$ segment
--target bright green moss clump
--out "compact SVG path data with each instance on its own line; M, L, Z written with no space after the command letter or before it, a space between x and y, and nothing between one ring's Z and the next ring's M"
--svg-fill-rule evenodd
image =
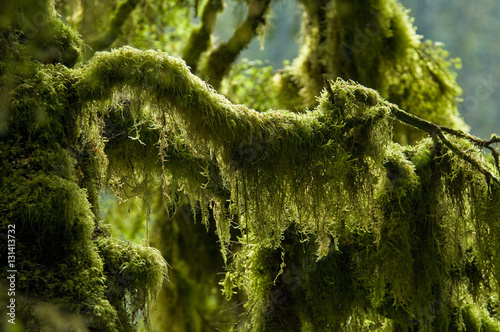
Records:
M135 326L137 315L142 314L149 325L149 318L150 306L154 304L159 291L166 277L166 273L167 265L160 253L153 248L108 238L102 238L97 241L100 255L104 262L104 274L107 279L106 297L112 306L117 310L120 329L133 331Z
M75 32L56 19L52 6L45 2L38 13L45 20L39 31L17 31L12 28L19 21L12 21L12 26L1 28L0 45L9 52L1 58L0 80L2 95L1 117L4 121L0 135L0 217L0 228L3 234L7 234L8 225L16 225L16 268L18 272L16 281L17 321L28 331L52 331L64 324L68 311L77 327L103 331L134 331L138 312L147 318L149 307L165 277L166 265L162 257L149 247L132 246L111 238L107 229L99 218L98 198L99 182L105 160L97 146L99 142L91 136L100 130L81 131L96 126L85 113L74 86L77 79L69 67L77 61L79 40ZM30 2L6 3L14 8L11 13L19 13L21 21L34 13ZM1 248L1 257L7 257L7 246ZM2 269L3 273L8 269L6 264ZM51 59L44 57L54 55Z

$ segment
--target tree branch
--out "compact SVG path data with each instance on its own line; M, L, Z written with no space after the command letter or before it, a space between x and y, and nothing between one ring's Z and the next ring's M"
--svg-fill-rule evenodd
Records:
M269 8L271 0L253 0L248 3L248 12L246 20L237 28L227 43L222 43L208 55L208 59L201 71L201 77L207 77L209 83L217 89L224 76L225 76L236 59L243 49L247 47L256 34L257 27L265 22L264 16Z
M96 39L91 43L91 47L94 52L100 51L108 49L111 45L118 37L121 31L123 25L130 15L131 12L136 8L140 1L141 0L125 0L127 1L118 4L116 8L110 23L107 30L103 35Z
M198 64L201 54L209 48L211 43L211 36L216 20L217 15L223 8L223 4L222 0L207 0L202 10L201 21L201 25L193 30L183 51L182 57L191 68L193 73L196 73Z
M500 175L499 160L499 154L497 150L490 145L500 142L500 138L495 135L489 140L483 140L465 132L438 125L401 110L397 105L387 102L387 106L390 108L391 112L399 121L428 133L433 137L437 137L441 142L461 158L470 164L489 179L492 179L500 185L500 181L497 176L493 174L476 160L457 147L447 139L444 133L447 133L456 137L468 140L478 147L481 148L487 148L491 151L494 158L497 171Z
M73 72L80 78L75 89L82 102L109 99L116 88L128 88L142 92L141 99L155 103L162 113L169 112L173 120L189 135L185 137L187 145L195 156L209 159L215 151L218 161L231 162L238 156L237 149L243 145L250 146L256 142L264 142L277 151L288 144L316 144L325 143L334 132L322 131L322 126L326 127L338 125L334 119L332 123L326 123L336 110L320 111L298 114L284 111L259 113L242 105L235 105L217 93L197 77L191 73L183 61L160 52L150 51L138 51L128 46L118 50L96 54L88 66ZM452 151L488 178L500 184L497 175L493 174L481 163L458 148L446 138L445 133L470 141L480 148L486 147L493 151L494 157L498 160L498 153L491 145L500 141L497 135L487 141L478 139L471 135L432 123L402 110L396 105L385 101L373 92L368 103L388 108L397 120L426 132L439 140ZM365 102L356 99L362 98L362 94L372 91L362 87L353 86L354 91L352 102ZM334 93L330 100L336 100L338 93Z
M162 112L167 113L189 133L194 154L207 155L210 148L221 147L227 151L228 144L237 145L243 140L251 140L257 136L262 136L262 132L269 130L272 125L263 115L240 105L234 105L224 97L218 94L203 81L191 73L183 60L158 51L140 51L127 46L114 51L97 53L89 62L88 66L74 71L79 80L75 87L81 103L110 99L116 89L128 88L143 94L140 98L145 101L149 100Z

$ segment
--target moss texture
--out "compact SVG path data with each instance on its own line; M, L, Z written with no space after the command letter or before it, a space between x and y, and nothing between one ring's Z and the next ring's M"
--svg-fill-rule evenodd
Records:
M439 124L459 129L466 128L457 111L458 98L462 91L455 82L455 74L451 69L453 64L460 65L454 60L448 60L448 54L437 44L433 44L429 41L421 42L421 36L417 35L406 10L396 1L373 1L366 3L362 1L315 1L303 0L304 15L302 31L304 42L291 70L294 80L300 83L304 107L313 107L317 104L316 98L323 86L322 79L324 75L330 78L340 77L345 80L351 79L376 90L385 98L399 105L409 112ZM421 134L407 127L395 125L395 140L404 144L411 143L421 138Z
M217 265L228 264L223 283L224 293L238 305L246 296L246 313L235 310L225 323L237 322L232 330L257 331L391 330L396 331L500 330L497 310L500 276L499 171L482 156L481 145L464 133L437 126L404 112L401 108L424 107L410 111L454 128L462 126L453 103L458 91L443 51L420 43L403 8L395 2L304 1L304 47L300 57L274 81L284 89L300 89L299 97L310 110L256 110L231 102L192 73L184 61L160 51L143 51L130 47L97 53L86 63L77 66L79 37L56 18L52 2L42 2L46 27L38 38L26 39L27 31L14 20L2 17L0 71L3 125L0 129L1 228L5 233L8 223L18 226L17 258L19 269L18 289L23 300L20 317L28 331L48 330L57 324L57 319L47 322L42 313L53 312L63 320L68 310L75 324L102 331L135 331L142 316L149 325L149 310L165 278L167 266L162 254L177 265L172 277L172 300L163 307L181 318L171 326L198 331L206 329L205 317L217 317L216 310L222 306L220 295L214 295L216 266L197 261L188 247L199 245L197 257L217 257ZM100 191L110 186L119 197L136 196L144 198L148 223L156 192L164 195L162 204L177 212L158 213L154 239L162 253L152 247L130 243L112 237L100 214ZM235 57L254 32L270 1L249 1L250 15L236 41L219 48ZM359 28L378 33L368 39L371 44L346 54L338 47L355 44ZM408 147L394 142L393 135L412 141L418 127L430 136ZM22 20L32 3L7 1L6 6ZM342 72L377 90L343 79L324 81L322 75ZM182 211L189 221L198 220L212 232L207 236L178 217ZM394 125L397 121L414 127L405 135ZM47 45L57 45L57 56L48 60ZM227 71L210 65L219 80ZM187 301L179 308L172 306L182 298ZM430 113L431 106L441 110L443 114ZM221 252L213 253L215 240ZM198 318L186 321L194 312Z
M105 159L91 136L92 132L85 132L85 111L74 88L77 78L68 67L73 66L79 53L77 46L80 42L75 32L56 19L52 2L36 3L11 1L6 3L19 16L2 28L1 46L8 51L2 59L1 83L3 94L2 118L7 119L1 135L1 193L0 197L1 229L5 234L8 225L16 225L16 265L19 272L16 285L19 319L27 331L46 331L64 327L65 311L75 314L77 326L103 331L131 331L136 329L136 317L139 313L147 317L149 308L166 274L166 264L161 255L152 248L129 245L111 237L99 217L98 197L99 183ZM38 15L39 22L38 31L16 30L28 26L31 15ZM7 248L3 247L1 256L5 257Z

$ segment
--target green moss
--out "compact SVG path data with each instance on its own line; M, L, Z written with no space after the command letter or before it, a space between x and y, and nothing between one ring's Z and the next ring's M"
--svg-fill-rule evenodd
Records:
M71 91L68 91L75 80L66 68L60 65L54 66L50 65L44 66L36 65L32 66L24 64L29 71L24 72L22 77L18 77L17 80L23 79L16 88L12 90L9 114L9 129L13 135L22 135L34 141L38 141L46 144L57 142L64 146L75 143L77 132L75 124L78 113L77 106L71 98Z
M404 10L394 1L374 1L364 8L345 1L329 2L303 1L307 27L306 45L283 86L300 87L303 104L315 107L301 112L266 110L266 103L256 104L260 111L232 103L194 75L184 61L158 51L142 51L129 47L96 54L87 64L75 69L68 68L77 39L56 20L50 2L43 2L49 28L37 40L19 42L19 27L1 27L0 47L10 52L0 56L0 69L4 120L0 149L0 210L2 231L12 222L19 226L19 267L25 274L18 285L24 299L22 320L30 330L45 329L56 323L41 320L39 306L50 303L45 312L70 310L91 329L134 331L141 314L148 321L149 310L165 278L166 264L158 250L112 238L100 217L99 194L106 185L113 185L117 194L142 196L149 211L155 189L161 187L168 209L180 204L193 210L187 221L200 220L220 241L219 265L229 264L224 284L226 295L248 296L247 313L235 330L407 330L498 329L490 294L499 293L499 187L473 165L481 165L494 172L477 147L465 139L446 134L448 145L433 137L407 147L392 142L394 109L383 96L423 116L434 107L444 110L442 116L429 115L435 122L461 127L454 103L458 93L446 54L439 48L419 42ZM161 249L176 262L174 304L184 296L191 301L178 312L187 316L199 311L191 303L197 299L207 308L189 328L200 330L204 315L214 315L220 299L213 295L214 279L200 286L210 267L196 264L196 257L181 257L202 240L212 251L216 240L204 238L177 219L157 228L163 239L173 240ZM339 54L339 45L356 42L358 29L365 33L371 19L378 32L369 45L349 54ZM226 54L229 65L244 43L237 38L212 54ZM350 77L378 89L373 90L352 81L329 81L324 92L322 74ZM35 50L61 41L55 58L43 59ZM258 23L254 20L242 28L247 40ZM212 67L221 74L228 68Z
M301 88L300 94L305 107L313 107L317 104L316 97L323 87L323 76L330 78L340 77L345 80L353 80L376 90L385 98L411 113L436 123L454 128L467 129L457 110L458 96L462 93L455 81L456 74L452 71L452 65L457 61L448 59L448 54L437 45L429 42L422 43L414 28L406 10L395 0L381 0L368 3L355 3L351 1L303 1L304 15L302 28L304 41L299 55L293 64L295 80ZM394 128L394 140L404 144L413 143L422 138L422 134L410 128L397 124Z
M2 112L6 119L1 138L1 185L0 204L2 232L6 232L8 225L16 225L16 268L20 271L16 286L16 298L19 298L19 319L29 332L56 329L64 311L71 312L77 321L92 329L107 331L135 330L134 315L140 310L145 317L164 278L166 263L153 249L127 246L115 240L114 255L121 254L121 268L127 268L118 276L128 279L145 278L131 295L111 287L122 281L107 269L117 262L111 259L108 246L100 245L109 241L109 233L98 218L98 193L105 160L98 137L100 133L97 116L81 105L73 87L77 79L67 66L72 66L77 59L78 52L72 53L79 40L74 32L56 19L50 3L42 3L44 23L33 36L29 36L30 31L17 32L13 29L2 27L2 44L11 51L9 56L2 58L1 85L6 92ZM36 8L27 8L30 3L22 2L11 6L18 9L20 24L36 13ZM55 57L50 59L41 58L50 47L56 47ZM7 248L3 248L2 256L6 256ZM20 43L16 37L24 36Z
M167 269L167 265L160 253L153 248L139 245L110 238L100 238L98 242L99 253L103 259L104 265L104 274L107 279L107 283L106 296L110 303L117 309L119 322L122 329L126 331L133 331L136 318L139 313L143 315L148 326L149 324L149 315L150 307L154 302L166 276Z
M173 211L164 209L165 198L158 196L152 209L157 211L152 227L151 241L162 253L172 267L169 271L169 281L163 289L158 302L158 309L154 316L158 326L168 326L171 330L188 331L208 331L215 328L224 330L238 319L238 314L243 312L243 303L237 298L227 302L220 291L219 282L225 272L223 256L221 254L213 216L209 216L209 225L203 225L201 212L199 208L192 211L185 196L181 195L178 207ZM233 228L232 233L237 233Z
M186 150L200 158L213 160L220 171L221 184L230 191L230 206L226 207L218 198L203 194L196 187L197 182L203 187L195 167L183 174L194 186L182 188L191 197L200 200L202 206L215 207L215 221L224 254L229 244L230 212L238 215L244 250L271 253L283 244L283 234L294 223L298 232L306 237L313 235L317 257L326 259L332 255L330 247L337 248L348 228L350 244L354 241L351 234L372 234L373 246L361 256L360 269L355 269L351 279L363 285L359 293L367 299L363 304L371 316L384 326L379 314L391 319L401 326L416 324L420 326L449 326L458 294L453 292L454 279L450 280L448 276L451 269L466 277L467 260L463 260L463 251L477 243L470 236L470 206L483 206L479 201L468 202L462 197L468 190L468 175L475 179L483 198L486 193L479 184L484 183L468 164L456 158L449 159L452 153L430 140L424 141L413 149L390 144L391 132L390 110L378 93L354 83L337 80L323 93L316 110L300 113L272 110L258 113L241 106L234 106L213 92L188 73L182 62L159 53L141 52L126 48L112 53L101 53L88 68L82 69L79 88L94 97L108 98L117 85L132 90L146 82L151 86L150 96L141 95L143 102L167 104L160 112L149 106L154 117L174 119L163 124L173 126L182 137ZM274 262L264 274L248 275L246 290L256 295L251 315L252 326L275 327L277 317L261 318L272 286L267 283L276 277L281 264ZM312 311L305 310L293 315L305 326L319 325L324 318L312 319ZM247 269L225 279L228 289L244 285L240 275L247 275ZM252 264L253 254L247 254L242 261L241 266ZM442 303L440 313L436 314L435 303ZM173 91L195 91L185 95ZM472 148L462 141L464 151Z
M16 290L27 300L21 304L21 309L26 311L21 317L29 330L37 330L42 326L37 323L41 318L33 311L35 306L50 302L57 306L80 314L89 319L90 326L111 330L115 328L115 312L104 297L104 289L105 279L102 273L102 259L97 255L92 239L94 224L93 214L88 203L85 191L76 185L73 162L65 150L50 151L37 146L21 146L11 143L2 146L2 193L0 203L2 214L1 227L4 232L9 224L16 226L16 266L20 272Z
M240 239L247 245L237 254L225 281L226 291L230 293L235 282L249 293L249 299L247 306L251 310L245 323L235 327L234 331L270 331L282 329L289 331L356 330L369 331L385 325L384 319L371 309L366 299L366 289L356 278L356 274L364 262L359 260L357 250L366 249L366 245L374 247L371 234L347 233L339 239L337 249L331 248L328 255L320 260L316 260L314 239L308 239L298 234L294 224L287 231L280 247L274 250L261 247L253 238L249 244L247 239Z
M488 313L483 310L473 305L470 305L463 308L461 312L463 319L464 330L469 331L482 331L487 332L500 330L500 323L490 318Z
M2 23L1 30L7 28L17 30L19 39L17 40L22 47L12 50L16 53L20 53L37 61L44 63L61 63L69 67L73 67L80 58L80 48L82 42L76 31L66 25L58 19L55 11L53 2L51 0L37 1L28 0L18 1L13 1L9 0L2 4L3 8L0 18Z

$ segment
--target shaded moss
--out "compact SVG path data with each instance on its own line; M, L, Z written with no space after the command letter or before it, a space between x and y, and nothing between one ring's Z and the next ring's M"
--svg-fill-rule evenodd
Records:
M2 14L0 14L1 29L10 28L18 31L18 42L22 49L17 50L37 61L44 63L61 63L69 67L74 66L79 59L81 53L80 49L82 41L76 32L57 18L52 0L36 1L29 0L17 1L7 0L2 5Z
M19 319L28 331L57 330L66 314L73 317L78 327L106 331L135 330L134 316L140 310L145 317L156 292L163 280L167 264L150 248L124 246L122 242L109 239L109 232L96 215L99 210L97 194L104 159L92 135L99 131L94 120L85 123L88 117L73 88L76 78L68 68L77 60L79 52L73 53L79 42L76 33L57 19L51 2L43 2L36 6L31 2L9 3L11 14L17 14L17 20L1 20L10 27L1 27L1 44L9 50L9 55L1 58L2 64L0 83L4 92L2 114L5 122L1 137L0 195L1 229L5 235L8 225L16 225L16 267L19 272L16 284L16 296L19 300ZM129 296L121 289L112 289L116 281L107 269L113 262L108 247L98 244L114 241L114 253L123 255L120 264L128 269L120 275L136 281L139 276L145 278ZM29 26L32 15L39 15L39 26ZM1 255L5 258L7 248L3 247ZM131 304L124 306L120 302L129 300ZM31 27L38 31L25 30Z

